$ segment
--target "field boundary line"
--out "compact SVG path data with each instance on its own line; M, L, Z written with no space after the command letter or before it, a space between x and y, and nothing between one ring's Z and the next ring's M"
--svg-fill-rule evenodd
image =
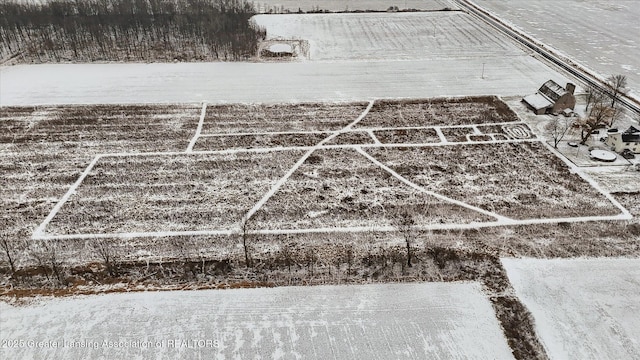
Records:
M232 235L239 232L236 230L185 230L183 231L170 231L148 232L134 232L112 233L99 233L77 234L51 235L41 235L33 239L42 240L68 240L91 239L98 239L113 238L126 239L148 237L167 237L190 236L224 235Z
M456 200L440 194L427 190L405 178L393 170L376 159L361 148L357 147L356 150L376 165L402 182L416 190L432 196L444 201L452 203L483 214L495 218L500 222L508 222L514 220L507 217L482 209L461 201Z
M541 140L540 142L552 152L556 157L562 161L569 167L571 171L575 173L594 188L597 191L604 196L616 207L621 211L621 215L623 216L625 220L629 220L633 218L633 215L617 200L608 192L603 189L596 181L587 174L583 172L581 168L575 164L550 145L545 141Z
M68 199L75 193L77 189L88 175L100 159L101 159L102 155L96 155L80 176L72 186L68 190L62 198L58 201L54 207L49 213L45 219L36 229L32 234L32 239L36 239L39 238L45 234L45 230L50 222L61 209Z
M418 130L425 129L448 128L464 128L469 127L476 128L484 126L499 125L506 125L527 124L522 121L509 121L507 122L502 122L459 125L434 125L418 126L396 127L366 127L354 129L349 129L348 131L358 132L361 131L382 131L405 130ZM200 137L212 137L235 136L266 135L271 135L320 134L324 133L329 134L339 130L302 130L298 131L269 131L247 132L212 133L197 135Z
M369 148L404 147L428 147L451 146L457 146L487 144L516 143L535 142L541 141L535 137L530 139L515 139L497 140L479 141L449 142L443 143L439 142L419 143L392 143L370 144L344 144L340 145L336 144L324 145L325 141L321 141L322 145L300 146L284 146L260 148L241 148L218 150L200 151L182 152L178 151L162 152L134 152L112 153L98 154L102 157L123 157L166 156L172 156L209 155L225 155L241 153L260 153L282 151L297 151L313 149L354 149L357 147ZM339 134L332 134L332 139Z
M366 131L373 140L374 142L374 144L381 145L382 143L377 137L372 130L368 129L370 130L366 130Z
M517 121L498 122L492 123L469 124L447 125L434 125L416 126L394 127L366 127L358 128L353 131L361 131L370 130L374 131L397 130L414 130L425 129L448 128L458 128L475 127L479 127L497 125L508 125L527 124L523 121L519 120Z
M204 120L206 113L207 107L207 103L208 102L204 101L202 107L201 113L196 132L190 142L186 150L187 153L193 152L193 149L202 131Z
M263 135L286 135L309 134L331 134L334 130L314 130L310 131L276 131L272 132L268 131L262 132L226 133L201 134L200 137L212 137L235 136L240 136Z
M496 221L461 223L418 225L414 229L423 231L434 230L461 230L486 228L544 224L573 223L601 221L610 221L627 220L623 214L618 215L562 218L533 219L502 221ZM59 234L42 234L31 237L35 240L69 240L114 238L127 239L135 238L156 237L201 236L228 236L242 233L239 228L223 230L194 230L147 232L101 233ZM375 232L396 232L397 228L390 225L385 226L360 226L309 228L295 229L267 229L249 230L246 234L273 235L327 233L357 233L374 231Z
M274 195L291 176L306 160L313 152L321 148L325 143L330 141L340 134L349 130L365 117L369 113L375 102L375 100L371 100L363 112L352 122L340 130L335 131L330 135L309 149L289 170L284 176L279 179L276 183L243 217L241 221L241 226L249 219Z
M436 127L434 127L434 129L442 144L446 144L449 143L448 141L444 135L440 126Z

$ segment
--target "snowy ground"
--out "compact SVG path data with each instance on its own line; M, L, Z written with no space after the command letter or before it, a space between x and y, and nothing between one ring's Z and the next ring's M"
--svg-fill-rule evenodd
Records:
M1 358L97 358L107 354L112 358L238 358L337 359L421 359L438 358L509 359L512 355L491 306L477 283L424 283L350 286L290 287L266 289L256 289L135 293L47 300L35 305L16 307L0 302L2 348L0 354ZM8 346L4 339L17 341L17 346ZM74 343L90 345L84 348L71 347ZM56 343L58 348L43 348ZM109 342L121 346L109 348Z
M491 31L487 26L462 12L299 15L260 15L255 17L258 23L265 26L271 37L283 37L309 40L311 59L298 62L285 62L125 64L75 64L0 66L0 105L82 104L111 103L173 103L206 101L210 103L239 102L264 103L314 101L358 101L376 98L418 98L467 95L525 95L533 92L545 81L552 79L562 84L567 82L566 78L516 47L505 37Z
M640 359L640 280L640 259L563 259L551 260L529 259L502 259L503 264L519 298L532 313L535 320L537 332L551 359Z
M402 61L314 62L288 63L190 63L168 64L79 64L23 65L0 68L0 105L84 104L135 103L172 103L206 101L210 103L258 102L263 103L309 101L356 101L374 98L418 98L461 95L512 94L528 94L550 78L562 83L566 82L565 78L531 57L524 56L502 58L488 57ZM483 63L485 68L482 79Z
M368 10L383 11L394 5L402 9L435 10L441 10L445 8L455 9L459 8L449 0L404 0L394 3L384 0L257 0L253 2L258 12L269 12L270 9L274 12L282 12L288 10L295 13L299 9L303 11L312 11L316 9L334 11L345 11Z
M370 60L379 59L394 60L467 58L472 57L489 58L500 58L526 55L512 41L476 19L463 12L425 12L420 13L377 13L355 14L314 14L292 15L259 15L252 18L256 24L266 29L268 39L304 39L310 43L310 60Z
M569 56L574 60L606 77L612 74L622 74L628 76L629 84L636 94L640 94L640 21L640 7L637 0L597 0L593 1L573 0L554 1L551 5L547 0L473 0L476 4L494 13L503 19L521 29L531 36Z

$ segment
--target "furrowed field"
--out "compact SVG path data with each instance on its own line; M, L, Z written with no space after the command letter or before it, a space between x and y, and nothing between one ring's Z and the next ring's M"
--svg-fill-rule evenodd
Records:
M2 5L4 9L27 9L29 13L5 16L0 29L0 65L0 157L0 357L135 358L271 357L276 358L512 358L521 359L638 357L639 346L632 335L639 324L634 308L638 298L633 259L547 260L551 258L640 256L640 209L637 174L625 159L604 167L587 156L590 144L567 156L568 139L557 150L549 144L546 124L553 116L534 116L520 100L549 80L577 85L579 115L584 107L580 81L549 64L453 0L404 1L393 4L376 0L318 1L266 0L252 4L223 0L208 2L149 0L95 1L38 6ZM627 1L595 0L586 4L573 0L552 6L514 1L507 5L487 0L478 1L550 45L600 71L633 72L634 13ZM38 24L25 24L21 19L45 12ZM138 63L77 63L87 61L134 61ZM116 13L102 24L92 17ZM582 130L574 126L567 135L574 136Z

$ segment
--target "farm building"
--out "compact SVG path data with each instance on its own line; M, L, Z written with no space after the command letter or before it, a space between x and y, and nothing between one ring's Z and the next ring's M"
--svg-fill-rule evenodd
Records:
M575 85L571 83L567 83L566 89L552 80L549 80L543 84L535 94L529 95L523 98L523 100L538 116L547 113L560 113L567 109L573 110L576 102L574 94L575 89Z
M622 132L609 132L608 136L605 141L606 144L611 147L611 149L617 152L621 152L627 149L635 153L640 153L640 130L632 126L630 126L626 131Z

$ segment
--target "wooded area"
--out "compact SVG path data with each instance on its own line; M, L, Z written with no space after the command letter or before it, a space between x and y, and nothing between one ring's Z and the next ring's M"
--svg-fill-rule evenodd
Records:
M246 59L255 54L258 42L266 36L266 30L252 26L249 20L255 13L253 5L243 0L56 0L39 3L11 1L0 1L0 58L4 61L12 58L21 63L34 63L77 61L196 61L214 60L231 61Z

